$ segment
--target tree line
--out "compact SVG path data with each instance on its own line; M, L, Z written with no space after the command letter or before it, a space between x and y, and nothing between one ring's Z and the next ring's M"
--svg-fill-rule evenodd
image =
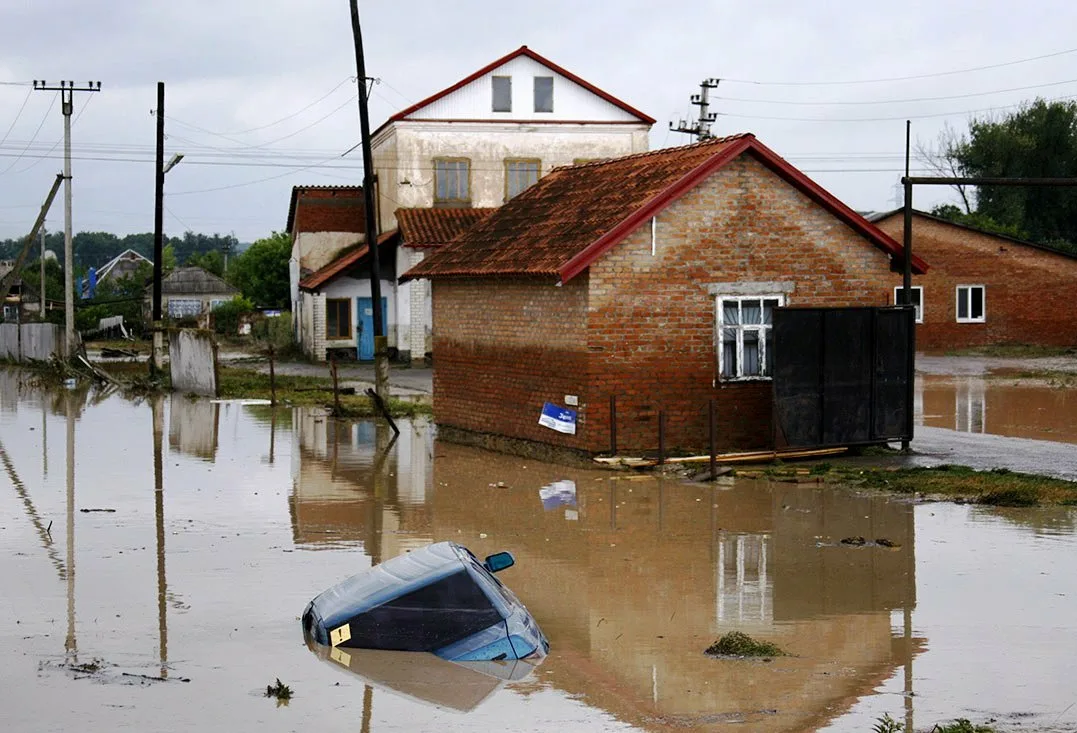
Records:
M162 268L166 276L179 265L202 267L236 286L242 295L237 307L248 310L255 308L287 309L290 305L288 263L291 252L291 240L287 233L277 232L256 241L239 253L235 237L187 233L182 237L167 238L163 251ZM128 324L136 325L142 322L142 306L147 287L152 283L153 268L149 262L144 263L131 275L99 281L93 300L81 300L77 291L78 278L86 276L89 266L99 268L120 253L131 249L151 260L153 255L153 234L132 234L121 238L109 233L81 232L73 238L74 249L77 311L77 327L81 330L93 327L101 317L123 315ZM45 293L47 299L56 302L64 301L63 252L63 233L46 233L46 248L57 255L56 259L46 258ZM20 274L23 281L36 293L40 285L40 251L36 246ZM0 259L14 259L21 248L22 240L0 240ZM49 311L48 316L63 319L62 311Z
M974 177L1077 178L1077 101L1037 99L1006 115L972 118L966 133L959 133L949 126L944 129L934 150L919 149L918 153L938 173L945 176ZM953 221L1077 254L1077 187L987 186L975 187L955 186L958 203L936 206L931 213Z

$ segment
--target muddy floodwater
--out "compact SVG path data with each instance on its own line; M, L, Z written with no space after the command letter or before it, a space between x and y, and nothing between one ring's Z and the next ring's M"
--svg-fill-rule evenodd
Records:
M340 424L316 411L170 397L138 401L80 391L42 392L20 385L19 372L0 370L0 691L0 729L14 731L175 731L606 730L867 731L885 713L919 731L957 715L1020 730L1077 730L1077 514L1072 510L1000 510L965 505L912 503L806 484L740 480L711 485L553 466L438 442L426 422L403 423L398 440L373 423ZM298 618L313 595L371 564L438 540L455 540L480 556L509 549L517 565L499 575L528 607L552 644L549 657L523 680L462 672L421 656L358 656L348 664L313 653L304 645ZM776 643L790 654L766 662L710 658L702 650L730 629ZM286 705L263 695L278 678L295 693ZM843 545L843 537L866 537L864 546Z

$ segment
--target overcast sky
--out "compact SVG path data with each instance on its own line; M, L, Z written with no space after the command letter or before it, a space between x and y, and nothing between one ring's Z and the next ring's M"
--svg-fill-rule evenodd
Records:
M364 0L360 5L369 75L380 79L371 97L372 128L400 108L435 92L523 44L658 119L650 139L653 148L689 143L688 137L668 131L668 123L694 113L687 99L707 76L724 79L715 94L716 134L750 131L856 209L883 209L895 206L906 117L913 117L913 138L932 145L945 121L963 131L971 112L1006 107L1039 95L1053 99L1077 94L1077 3L1065 0L943 0L899 2L770 0L688 0L675 4L632 0L515 2L479 0ZM74 229L123 233L152 231L155 82L166 82L166 155L182 151L187 158L167 175L165 229L233 233L245 242L284 227L291 185L361 183L360 151L339 157L359 139L348 0L112 0L96 3L74 0L0 1L0 238L27 234L54 175L62 169L62 119L56 94L6 83L65 79L102 81L101 93L75 95ZM943 190L920 192L916 203L924 208L948 196ZM48 220L49 230L63 229L62 199L58 199ZM917 79L859 84L832 83L926 75ZM945 73L1045 56L1039 59L966 73Z

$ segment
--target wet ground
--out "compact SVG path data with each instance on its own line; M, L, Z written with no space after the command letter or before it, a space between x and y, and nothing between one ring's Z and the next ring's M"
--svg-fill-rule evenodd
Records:
M42 393L19 385L18 372L0 370L0 640L7 662L0 670L4 730L605 730L868 731L884 712L920 731L955 715L1022 730L1076 730L1077 512L1071 509L1004 510L946 504L919 505L818 487L739 480L713 486L551 466L437 442L427 423L406 423L397 441L371 423L339 424L315 411L163 398L139 402L78 392ZM518 563L502 576L532 612L553 645L548 659L524 680L458 678L428 661L369 659L358 675L304 647L298 617L311 596L371 563L444 538L464 543L479 555L508 548ZM779 644L793 655L766 662L708 659L701 651L722 633L736 629ZM286 706L262 696L278 677L295 692ZM841 545L848 536L891 540L897 547Z

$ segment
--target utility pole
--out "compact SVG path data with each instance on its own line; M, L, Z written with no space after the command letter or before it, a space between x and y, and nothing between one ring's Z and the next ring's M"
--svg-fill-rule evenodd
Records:
M45 289L46 275L45 259L46 243L46 232L43 226L40 233L40 292L39 296L40 308L39 314L42 321L45 321L46 315L46 293Z
M382 315L379 259L377 243L377 227L374 192L376 177L373 167L367 99L368 91L358 6L358 0L350 0L351 17L356 59L359 109L364 177L363 186L365 217L365 238L370 257L370 286L371 292L374 336L375 392L383 401L388 399L388 368L387 339L384 333Z
M43 228L45 220L61 184L63 178L62 174L57 174L49 193L29 234L26 238L21 249L17 255L12 268L4 277L0 278L0 303L6 298L12 285L19 275L35 239Z
M903 246L904 252L903 271L902 304L914 308L912 297L912 203L913 188L909 181L911 137L911 120L906 121L905 177L902 182L904 190L903 217ZM910 453L910 445L914 430L915 378L915 331L916 327L914 315L910 324L907 340L908 353L906 374L907 384L905 400L907 438L902 441L901 449L905 453Z
M680 120L677 126L670 122L669 130L692 135L699 141L712 139L711 126L716 120L716 113L709 112L709 90L717 88L721 79L710 78L702 81L700 85L701 93L691 95L690 102L700 108L698 120L690 124L684 119Z
M160 368L163 357L163 345L161 291L163 261L163 193L165 172L164 167L164 82L157 82L155 184L154 239L153 284L152 313L153 343L150 365L150 376L155 376Z
M71 118L73 111L73 95L75 91L96 92L101 91L101 82L87 82L86 86L77 87L73 81L61 81L58 85L50 85L45 81L33 80L33 89L40 91L59 91L61 95L61 109L64 119L64 187L65 209L65 259L64 263L65 285L65 339L69 359L76 350L74 323L74 263L72 233L72 187L71 164Z

